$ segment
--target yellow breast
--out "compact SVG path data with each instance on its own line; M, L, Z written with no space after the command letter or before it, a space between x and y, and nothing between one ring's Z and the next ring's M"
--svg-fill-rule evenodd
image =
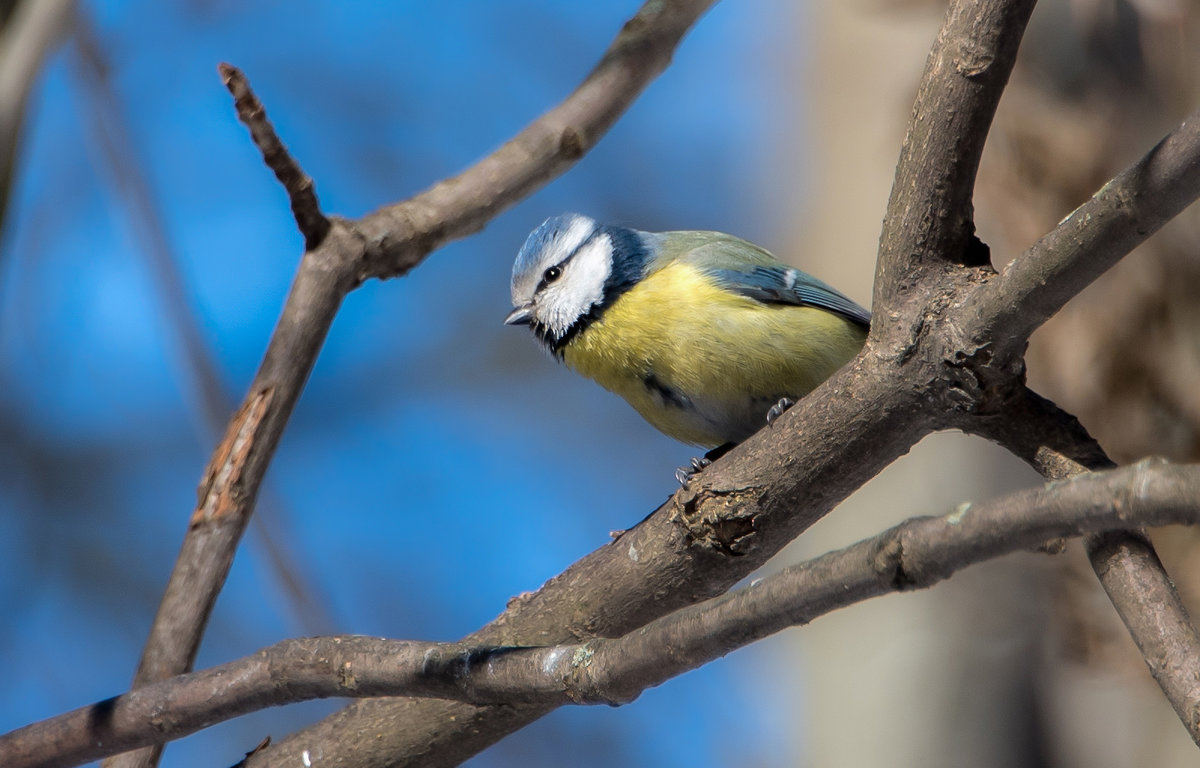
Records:
M843 317L818 308L764 303L723 290L687 263L676 262L652 273L610 305L605 312L562 350L565 364L626 399L649 423L676 440L708 447L743 440L765 423L766 411L782 397L800 398L826 379L860 350L867 331Z

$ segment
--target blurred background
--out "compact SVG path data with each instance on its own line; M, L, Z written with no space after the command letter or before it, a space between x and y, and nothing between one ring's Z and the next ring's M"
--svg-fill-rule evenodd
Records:
M9 671L0 702L1 731L118 693L127 687L213 445L258 364L302 249L283 194L240 125L215 70L221 60L243 68L287 145L312 177L326 211L353 217L410 195L471 163L563 97L584 77L638 2L294 2L0 1L0 142L6 196L0 243L0 656ZM878 230L918 76L945 5L931 0L719 3L684 40L671 67L577 167L470 238L439 251L406 279L365 284L346 301L281 446L200 652L199 667L228 661L289 636L336 632L451 641L495 617L510 596L534 588L653 509L676 487L671 472L694 452L656 433L620 400L550 361L522 329L503 328L512 258L527 232L547 215L571 209L642 229L721 229L753 240L868 304ZM974 569L926 593L883 599L818 620L668 683L623 709L564 708L474 759L469 765L844 766L1123 766L1196 764L1194 748L1157 692L1077 550L1056 558L1029 554ZM1035 15L987 152L977 200L980 233L1000 265L1014 257L1198 104L1197 5L1180 0L1045 0ZM1030 351L1031 383L1082 418L1119 461L1153 453L1194 460L1200 423L1197 218L1188 214L1097 284L1041 331ZM771 568L871 534L912 514L937 514L1038 480L992 445L942 434L921 444L773 562ZM165 766L231 765L269 733L279 738L340 705L318 702L243 717L168 746ZM1172 531L1160 542L1185 593L1198 587L1192 536Z

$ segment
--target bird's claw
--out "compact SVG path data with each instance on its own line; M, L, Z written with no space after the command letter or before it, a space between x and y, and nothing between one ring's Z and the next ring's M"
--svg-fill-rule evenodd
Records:
M676 469L675 473L675 477L682 487L686 488L693 477L713 462L710 458L693 457L690 461L690 466L682 466Z
M766 415L766 423L769 426L784 413L795 404L794 400L784 397L769 409Z

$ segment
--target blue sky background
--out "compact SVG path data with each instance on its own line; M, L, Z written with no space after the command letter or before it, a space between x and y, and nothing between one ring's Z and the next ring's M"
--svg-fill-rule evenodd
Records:
M268 474L262 518L301 575L315 609L297 610L256 531L248 532L201 649L200 667L231 660L289 636L332 632L452 641L494 618L513 594L531 590L656 507L676 487L671 472L694 452L656 433L620 400L548 360L524 330L504 327L511 262L526 233L548 215L570 209L645 229L696 228L728 230L770 246L793 212L772 204L771 192L786 172L775 157L780 140L801 144L795 124L801 11L781 0L719 4L686 38L672 66L579 166L472 237L444 248L405 279L367 284L348 297ZM638 3L510 2L130 2L82 3L95 29L139 165L147 174L197 322L218 360L224 385L240 401L264 349L303 247L282 192L237 120L215 68L221 60L243 67L287 145L312 177L326 212L354 217L414 193L470 164L566 95L582 79ZM0 239L0 657L8 670L0 705L1 731L124 691L183 534L213 437L197 424L194 389L128 207L105 161L76 51L68 44L50 59L30 103L10 212ZM775 710L770 670L748 650L648 692L630 707L563 709L470 762L477 765L577 765L788 765L795 720ZM245 717L169 746L166 766L228 766L268 733L280 737L341 704L320 702Z

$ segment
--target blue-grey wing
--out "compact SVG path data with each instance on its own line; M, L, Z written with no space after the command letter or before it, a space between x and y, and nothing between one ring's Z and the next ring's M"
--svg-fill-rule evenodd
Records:
M767 303L778 303L813 306L840 314L865 327L869 326L870 313L855 302L821 281L794 268L781 265L761 266L748 266L744 269L710 268L706 270L724 289Z

